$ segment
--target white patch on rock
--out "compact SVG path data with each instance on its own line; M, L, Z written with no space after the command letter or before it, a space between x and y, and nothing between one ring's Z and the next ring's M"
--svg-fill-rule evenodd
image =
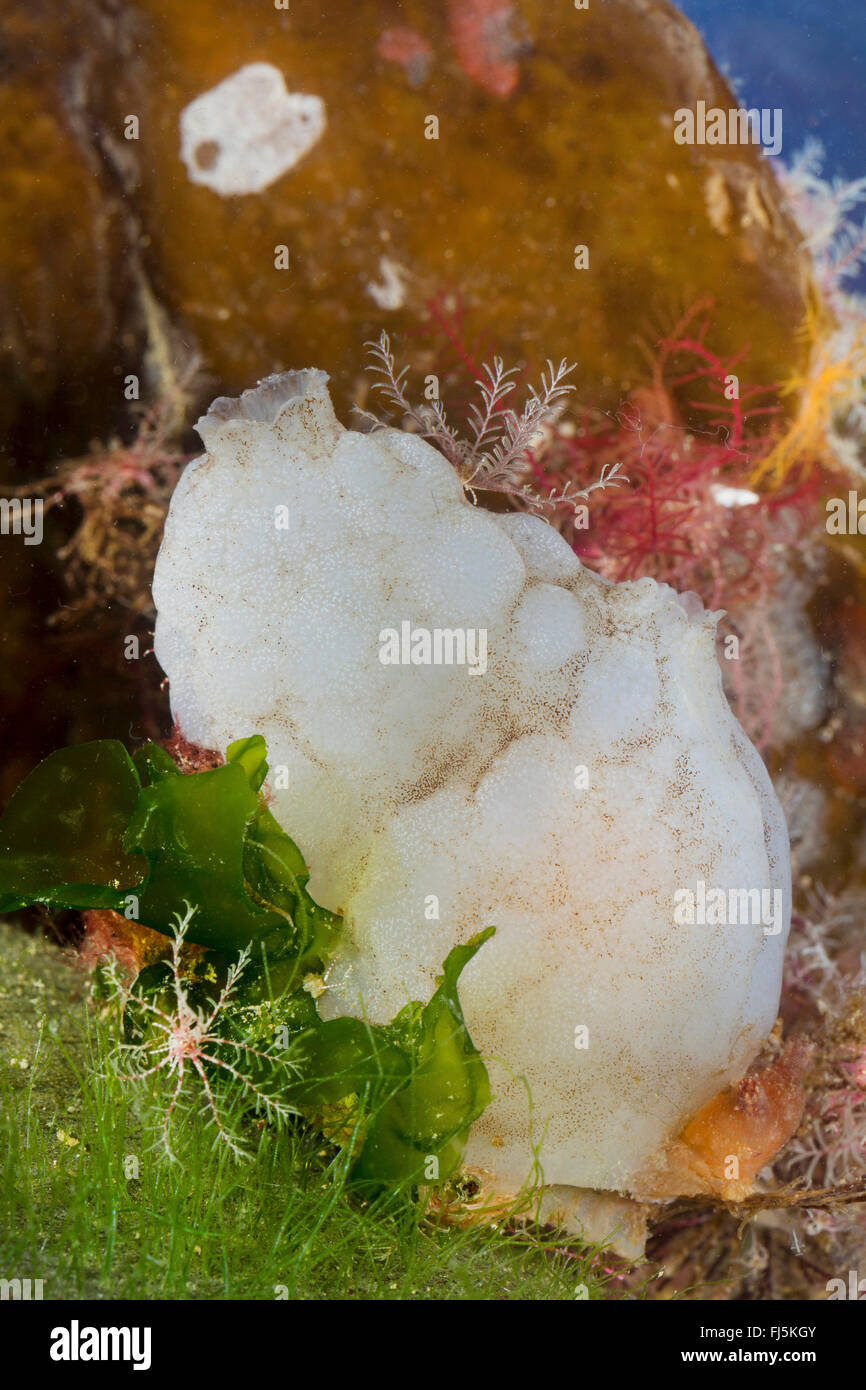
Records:
M261 192L302 159L320 139L326 127L325 103L317 96L289 92L282 74L270 63L248 64L191 102L180 114L181 154L191 180L225 197Z
M380 283L368 282L367 291L381 310L395 311L402 307L405 301L405 279L407 272L400 265L383 255L379 262Z

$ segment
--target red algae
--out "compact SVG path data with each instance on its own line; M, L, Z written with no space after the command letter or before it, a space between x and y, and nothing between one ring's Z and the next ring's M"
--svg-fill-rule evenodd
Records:
M518 84L520 71L517 59L524 45L516 36L518 18L514 6L507 0L448 0L448 25L454 52L463 71L479 86L491 95L504 99L510 97Z

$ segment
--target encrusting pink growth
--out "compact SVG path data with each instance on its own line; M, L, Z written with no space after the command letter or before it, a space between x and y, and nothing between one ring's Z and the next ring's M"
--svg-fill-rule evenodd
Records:
M92 909L82 913L85 933L80 947L78 959L88 974L93 972L99 965L114 962L119 977L127 984L131 984L141 970L164 957L168 950L168 942L164 936L111 910ZM190 950L202 950L191 946Z
M420 85L426 78L433 55L433 49L426 39L413 28L406 26L398 26L384 30L380 37L377 47L378 55L386 61L395 63L403 67L411 86Z
M217 751L205 748L185 738L179 727L175 725L169 738L163 742L163 746L184 774L211 769L222 765L224 761L222 754Z
M509 0L448 0L448 26L455 55L460 66L471 79L490 94L504 99L510 97L517 85L520 74L517 59L524 47L515 34L516 11Z

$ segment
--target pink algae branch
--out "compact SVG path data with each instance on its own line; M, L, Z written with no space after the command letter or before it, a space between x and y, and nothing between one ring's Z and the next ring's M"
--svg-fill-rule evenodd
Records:
M447 12L449 33L457 61L466 74L489 94L505 99L510 96L517 85L520 74L517 60L522 46L515 34L516 11L510 0L449 0Z

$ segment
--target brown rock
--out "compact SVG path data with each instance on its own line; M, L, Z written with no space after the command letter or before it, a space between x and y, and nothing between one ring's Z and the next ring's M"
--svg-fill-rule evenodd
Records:
M288 11L227 0L216 9L205 0L144 0L121 7L76 0L65 8L37 6L42 48L59 66L50 82L13 56L16 86L0 122L4 166L16 148L16 111L29 112L16 166L21 184L18 240L6 254L6 318L26 324L24 338L10 339L23 390L67 372L78 382L116 329L117 280L132 270L116 246L118 192L156 292L224 389L236 392L273 369L316 364L330 371L343 406L355 395L364 340L386 327L397 340L417 332L426 303L455 290L475 328L510 361L576 358L581 399L615 406L646 373L646 352L691 303L710 296L716 303L710 346L723 355L750 344L743 374L764 385L788 376L796 364L806 271L767 161L755 146L678 146L673 141L674 112L699 100L727 108L736 105L693 29L666 0L617 0L582 11L531 0L405 0L336 0L326 8L296 0ZM297 163L259 192L226 197L191 178L180 154L179 117L188 104L251 62L273 64L293 92L320 97L327 113L326 129ZM447 375L452 358L440 332L412 338L416 366ZM196 177L218 171L220 140L200 140ZM123 139L127 115L139 118L138 140ZM578 245L589 247L589 269L573 267ZM289 269L274 268L279 246L288 248ZM431 115L439 121L438 139L425 139ZM113 57L110 81L94 82Z
M4 81L0 86L0 466L0 477L19 481L66 448L83 449L94 434L106 434L125 413L121 386L123 369L134 371L142 347L133 329L134 267L130 214L103 141L113 121L107 101L113 74L124 57L126 43L118 8L91 0L70 0L59 7L45 0L1 0Z

